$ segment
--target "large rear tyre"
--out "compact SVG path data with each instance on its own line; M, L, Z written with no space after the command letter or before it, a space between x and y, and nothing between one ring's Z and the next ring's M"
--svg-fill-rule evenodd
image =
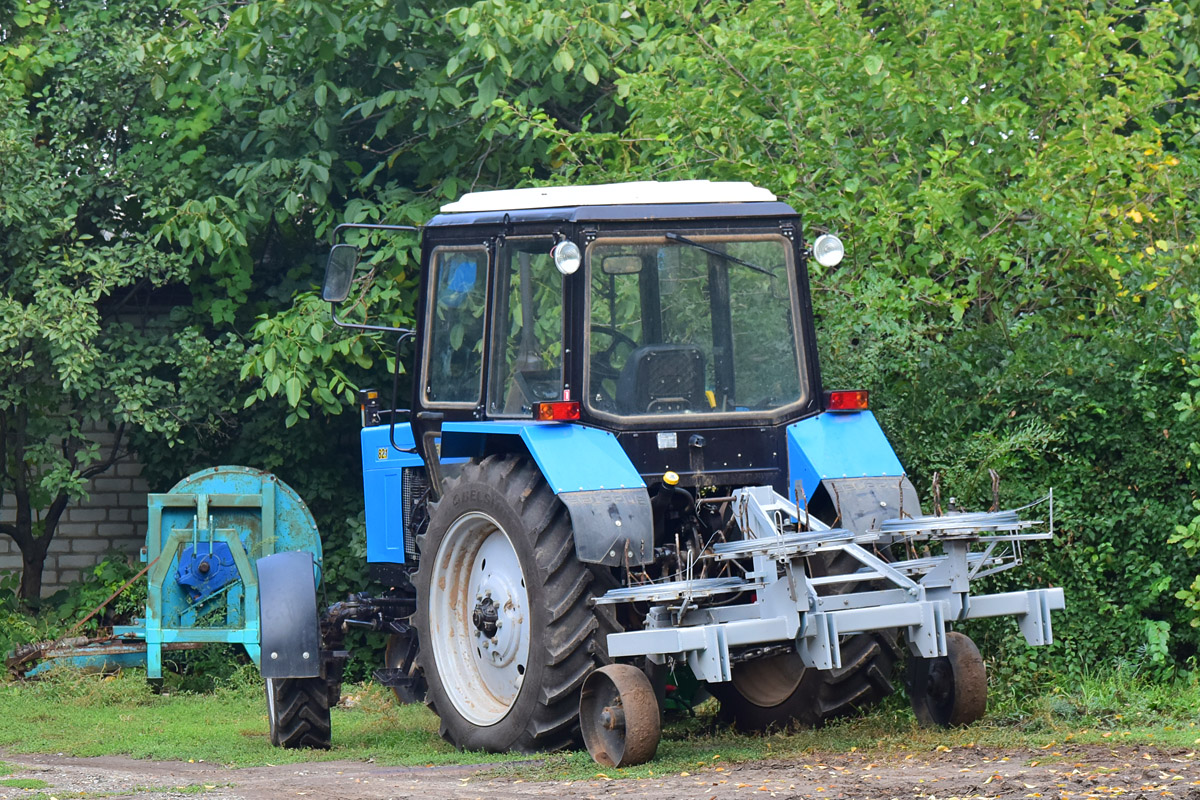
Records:
M568 512L529 459L505 454L465 465L457 478L446 481L442 497L432 509L417 577L417 611L414 618L421 645L418 659L427 683L426 703L441 719L441 735L459 749L532 752L563 748L577 743L579 689L593 666L593 642L599 625L588 605L592 573L576 559Z
M329 688L325 680L319 677L304 678L266 679L266 692L270 739L272 745L289 749L301 748L328 749L331 745L331 719L329 701Z
M833 719L858 713L880 702L894 691L891 677L898 654L893 638L886 634L857 634L841 642L842 667L834 670L818 670L806 668L797 654L791 653L738 663L733 667L731 682L708 684L709 691L721 702L721 717L744 731L761 731L792 726L819 727Z

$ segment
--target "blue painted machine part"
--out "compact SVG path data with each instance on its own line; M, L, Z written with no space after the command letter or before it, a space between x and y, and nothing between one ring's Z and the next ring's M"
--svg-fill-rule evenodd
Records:
M223 542L210 542L208 546L202 544L197 547L190 545L186 546L180 556L175 580L187 591L193 602L206 599L225 586L237 580L239 575L230 546Z
M399 451L391 445L391 425L381 425L362 429L361 438L368 563L392 563L401 564L405 563L403 476L404 468L423 467L423 461L416 453ZM405 450L414 449L414 439L410 424L404 423L395 425L395 443Z
M442 425L442 457L475 457L486 451L488 438L496 436L519 436L534 459L554 493L626 489L645 489L644 481L613 434L603 430L567 423L512 420L508 421L448 422Z
M70 655L54 656L44 659L33 668L24 673L27 678L40 676L60 666L66 666L85 671L110 671L116 669L142 667L146 662L146 651L144 643L131 646L123 652L116 652L113 647L97 648L88 647L76 648Z
M65 663L84 668L108 669L145 664L148 678L162 678L163 651L197 647L205 643L240 643L257 665L260 660L260 616L257 560L276 553L303 552L310 566L310 588L320 581L322 554L320 537L314 518L294 490L270 473L239 466L222 466L196 472L176 484L168 493L148 495L148 521L143 560L149 563L145 618L130 626L114 626L115 641L96 642L85 646L45 652L42 663L27 675L43 672Z
M796 482L802 483L804 496L799 503L812 498L822 479L869 477L898 477L904 474L903 467L871 411L855 412L826 412L795 423L787 427L789 470L789 498L796 502Z
M270 473L240 466L222 466L196 472L181 481L166 494L149 494L146 560L152 564L148 572L148 599L143 627L121 630L124 635L145 636L147 677L161 678L163 644L183 642L216 642L241 644L258 664L260 635L257 573L253 562L277 552L306 551L313 556L314 580L319 580L322 556L319 532L309 510L291 488ZM211 578L196 585L189 581L209 552L222 555L218 572L229 570L219 584Z
M514 421L446 422L441 427L441 453L443 457L477 457L496 447L495 437L519 438L538 466L550 487L567 508L571 518L577 558L584 562L610 566L647 564L653 561L653 515L645 483L614 435L606 431L569 423Z

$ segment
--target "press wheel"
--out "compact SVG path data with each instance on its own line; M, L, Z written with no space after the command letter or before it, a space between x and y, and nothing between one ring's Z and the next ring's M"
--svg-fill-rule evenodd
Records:
M957 632L948 632L946 636L947 656L927 659L915 658L910 660L908 671L908 686L912 707L919 722L926 726L947 727L967 725L981 718L986 711L987 695L986 667L976 645L968 636Z
M589 753L599 765L611 767L622 767L643 764L654 757L661 735L661 724L657 699L651 682L639 668L625 664L611 664L589 673L581 689L579 719L584 742Z

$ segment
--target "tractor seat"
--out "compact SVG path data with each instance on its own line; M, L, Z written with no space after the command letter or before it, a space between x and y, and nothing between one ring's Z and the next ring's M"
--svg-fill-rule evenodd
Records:
M683 344L652 344L639 347L631 353L622 370L617 385L617 401L622 414L680 413L707 409L704 390L705 368L704 355L697 346Z

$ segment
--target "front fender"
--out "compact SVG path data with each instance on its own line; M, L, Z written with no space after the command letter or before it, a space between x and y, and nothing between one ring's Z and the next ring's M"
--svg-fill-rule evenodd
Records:
M534 460L551 489L566 506L571 517L577 557L580 561L611 566L648 564L653 560L653 516L645 483L614 435L606 431L575 424L516 421L488 421L484 422L446 422L441 427L442 456L477 458L489 453L523 447Z
M289 678L318 677L320 673L320 633L312 555L306 551L292 551L268 556L257 561L259 590L260 632L260 671L264 678Z

